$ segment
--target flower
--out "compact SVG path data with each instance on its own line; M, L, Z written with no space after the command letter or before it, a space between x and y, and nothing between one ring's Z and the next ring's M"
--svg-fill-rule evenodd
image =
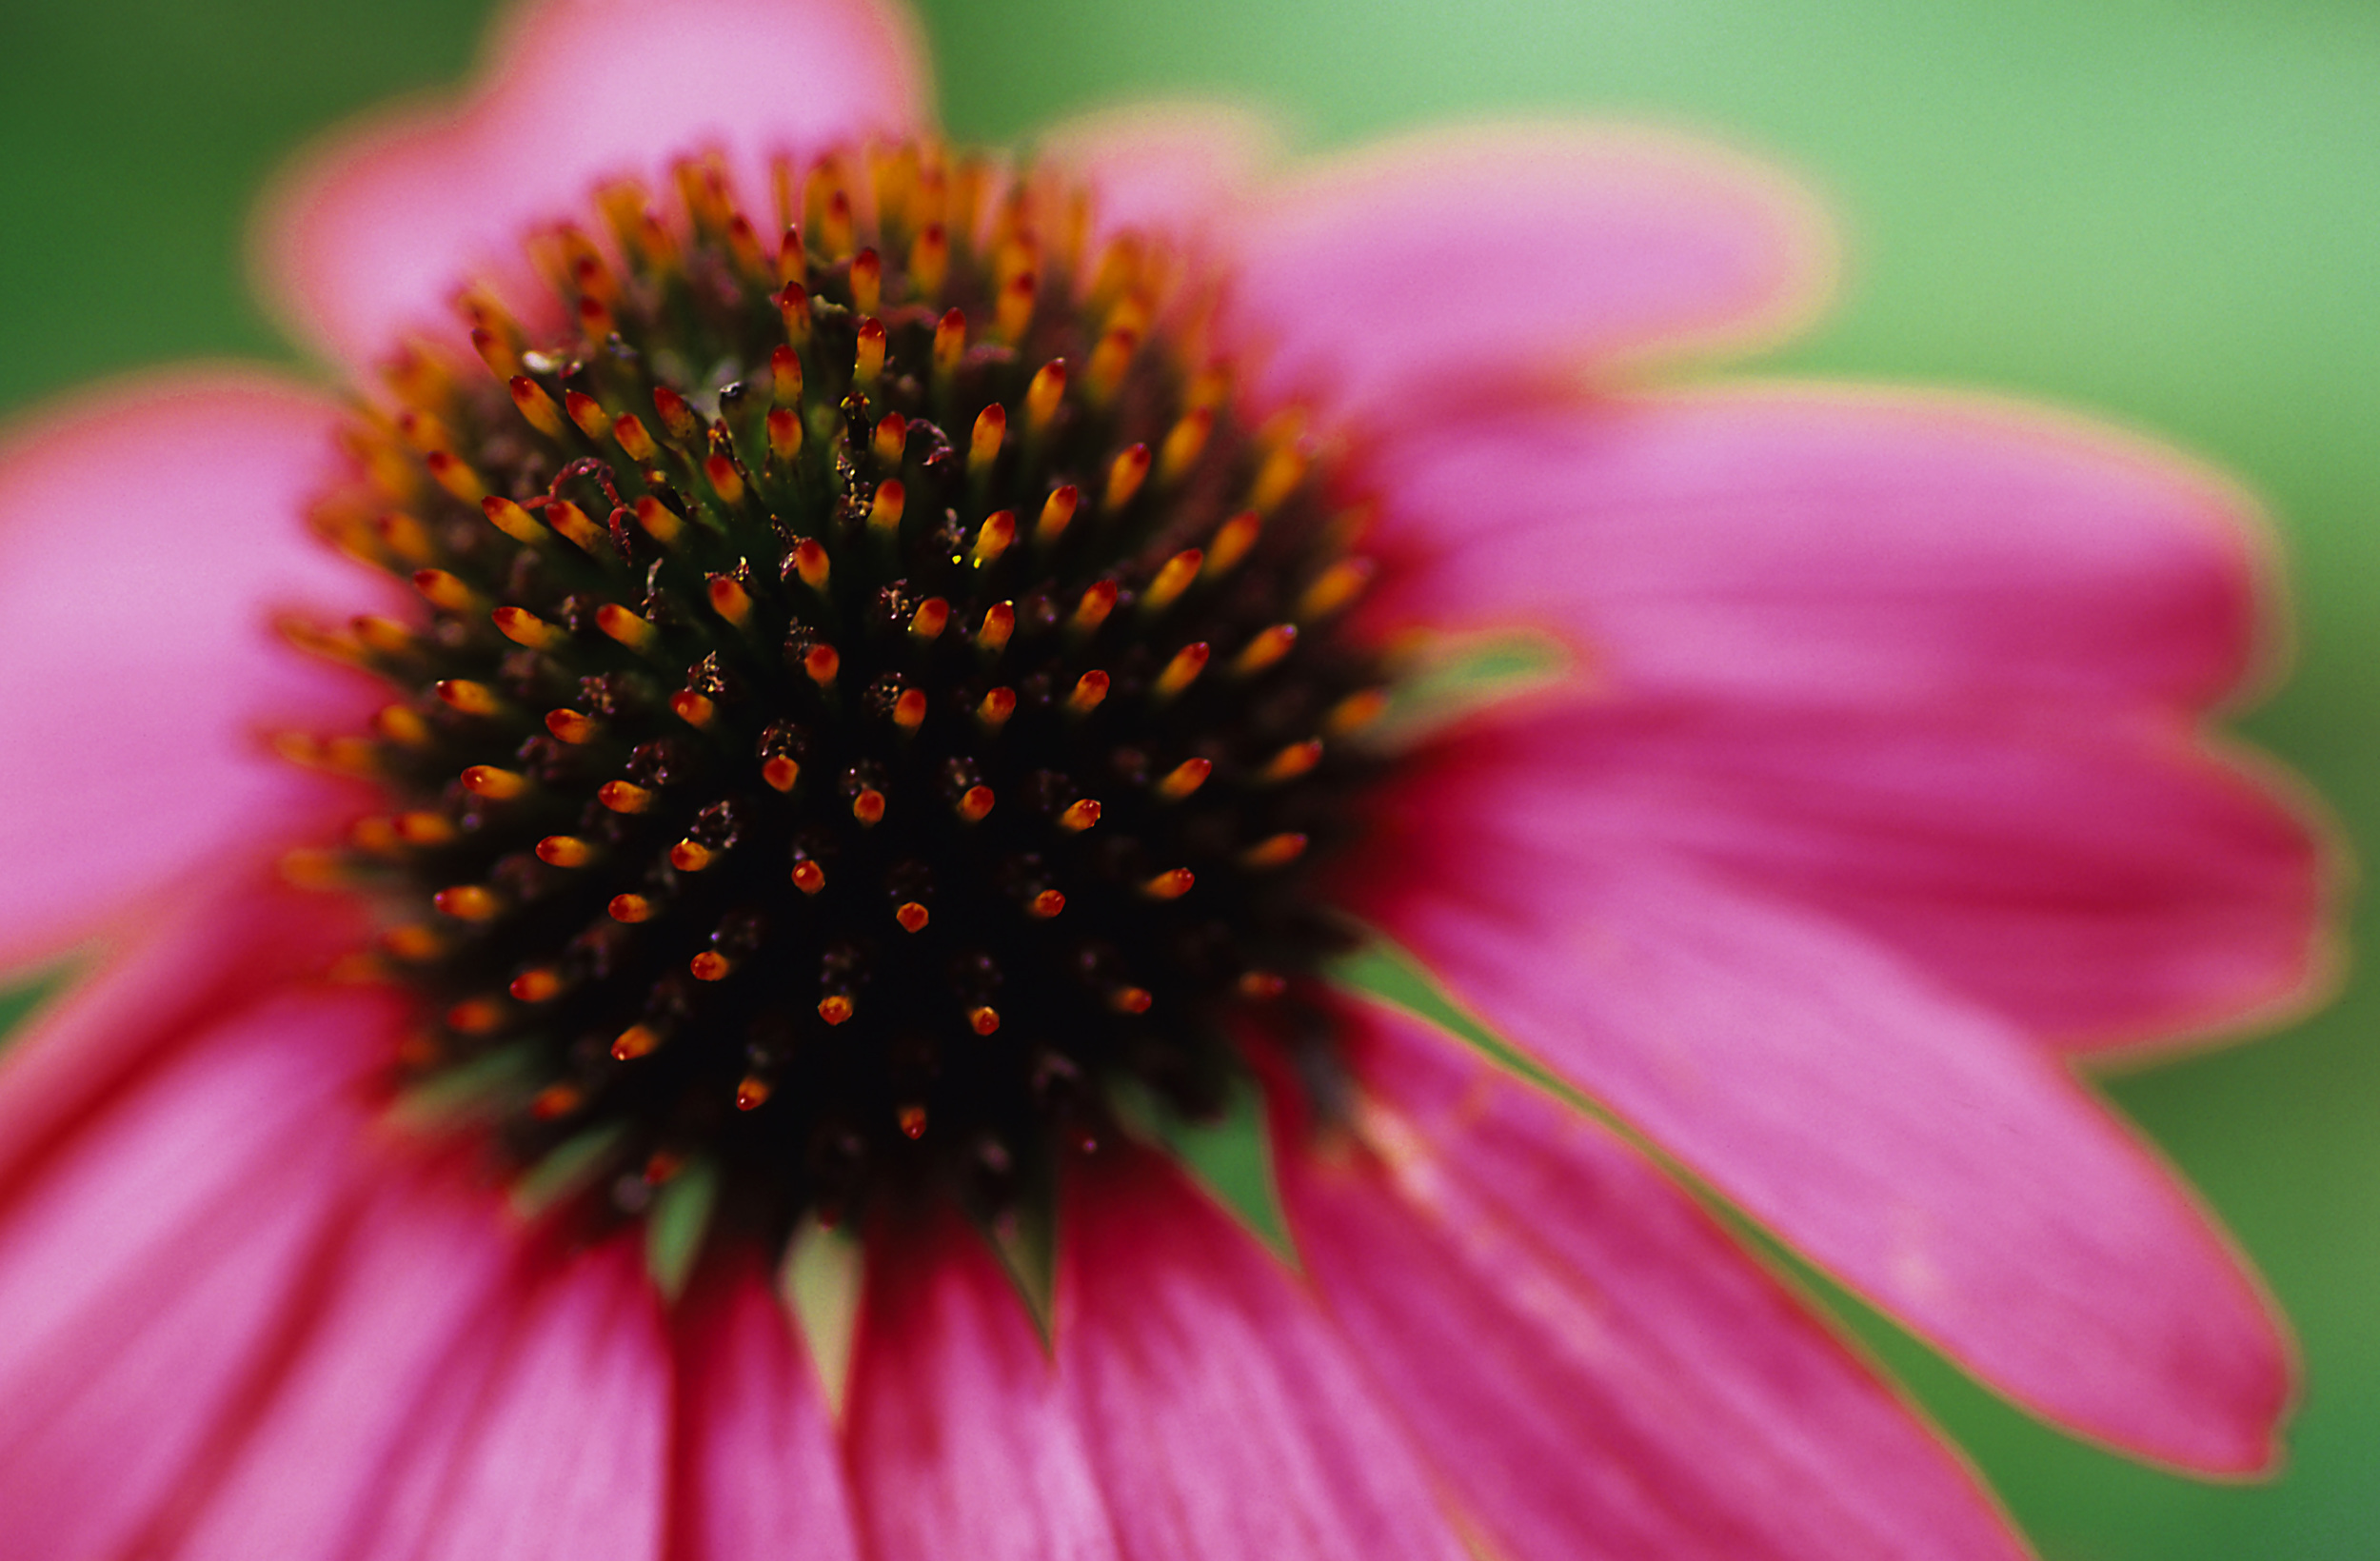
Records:
M509 717L504 674L443 679L443 708L291 654L265 627L291 604L380 615L307 640L427 689L422 666L461 655L502 668L468 571L377 584L319 544L325 532L384 561L580 567L552 471L479 524L426 479L469 493L543 448L424 411L436 351L401 358L379 423L259 373L203 371L118 387L22 430L0 467L15 891L0 944L20 960L104 937L100 969L13 1047L0 1077L0 1511L31 1554L2005 1555L2019 1551L1971 1476L1817 1318L1685 1190L1704 1186L1974 1372L2056 1422L2207 1472L2261 1467L2290 1383L2287 1346L2239 1259L2067 1061L2096 1048L2195 1033L2296 999L2324 921L2319 851L2272 784L2211 750L2201 731L2252 667L2259 568L2247 505L2218 480L2137 441L2020 408L1901 391L1650 387L1640 371L1777 327L1807 304L1824 251L1801 205L1758 170L1672 140L1543 127L1429 139L1246 191L1229 128L1185 117L1108 122L1051 139L1097 194L1095 241L1140 229L1189 274L1228 279L1213 339L1241 353L1228 407L1119 370L1180 427L1209 409L1263 484L1263 461L1306 449L1273 534L1313 557L1240 578L1249 600L1376 573L1287 642L1215 616L1301 694L1354 692L1417 624L1457 638L1526 626L1568 652L1567 675L1407 745L1299 760L1219 850L1112 794L1088 848L1156 841L1221 857L1311 831L1293 899L1235 899L1204 1006L1198 966L1144 934L1230 873L1095 929L1164 971L1159 1018L1230 1021L1265 1083L1281 1201L1303 1282L1161 1156L1119 1140L1098 1089L1040 1116L995 1072L971 1128L1015 1154L1086 1125L1105 1141L1067 1152L1048 1345L961 1199L767 1162L641 1095L593 1103L639 1151L693 1142L708 1179L671 1164L519 1218L585 1080L658 1077L704 1035L537 1053L533 1096L446 1066L471 1050L473 993L328 975L425 878L382 897L306 895L268 881L288 849L385 821L397 846L466 819L511 829L488 775L412 821L356 786L265 753L262 729L378 734L333 766ZM521 415L637 467L616 532L583 515L592 560L664 563L671 527L843 448L865 501L821 557L847 583L898 481L918 512L881 524L887 547L921 537L933 470L863 402L706 400L708 363L659 366L725 446L686 444L664 400L639 458L619 430L626 402L523 349L567 335L530 315L519 342L494 300L533 311L533 226L585 209L598 180L712 150L744 200L772 188L771 152L899 143L922 125L922 69L899 19L846 0L522 10L461 109L420 109L351 134L292 176L267 261L298 329L338 363L379 363L410 331L441 332L456 285L486 278L481 346L516 382ZM1318 899L1381 930L1544 1072L1636 1137L1434 1026L1316 981ZM1166 555L1109 561L1140 600L1069 598L1077 638L896 596L906 633L1079 659L1145 652ZM577 670L679 634L726 650L736 594L507 622L514 642ZM800 1058L755 1042L751 1121L883 1085L922 1157L971 1099L891 1067L795 1090ZM848 243L816 234L786 315L855 379L866 311ZM989 1009L1080 1001L1018 978L965 1003L966 974L823 990L816 1024L867 1034L879 1002ZM1064 754L1164 674L1091 666L1015 734ZM962 847L882 906L874 958L896 964L959 921ZM785 776L848 854L909 828L911 792ZM725 682L556 714L660 731L743 720ZM803 623L799 673L878 722L860 642ZM1175 708L1252 770L1259 695ZM503 921L527 864L445 885L458 924ZM1000 776L944 802L949 837L1032 813ZM569 295L614 310L610 267L641 258L545 246ZM690 899L749 846L724 823L658 881ZM822 1189L865 1232L863 1290L814 1235ZM413 530L351 498L377 479L426 496ZM614 780L674 820L665 755ZM771 1271L787 1225L806 1339L778 1306ZM1195 1102L1200 1075L1121 1061L1115 1074ZM789 541L788 578L723 575L750 599L812 587ZM1342 488L1378 503L1359 554L1331 505ZM956 542L974 559L1017 545L971 509ZM1291 1012L1240 1001L1279 953ZM743 760L828 768L790 736ZM522 785L569 782L565 756L523 761ZM504 1109L478 1132L425 1131L462 1108ZM1031 960L1028 930L1000 932L999 958ZM1160 344L1191 340L1186 317L1150 318Z

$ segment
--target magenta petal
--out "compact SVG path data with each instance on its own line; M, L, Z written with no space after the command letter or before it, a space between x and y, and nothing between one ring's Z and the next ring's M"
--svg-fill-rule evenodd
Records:
M1618 690L1843 703L2012 698L2156 699L2199 708L2235 688L2256 646L2258 554L2252 507L2232 487L2172 451L2089 424L2005 405L1901 391L1831 391L1789 387L1669 396L1493 414L1385 445L1368 477L1391 499L1378 537L1411 566L1375 610L1444 623L1538 623L1579 645L1592 673Z
M10 1553L30 1561L121 1552L161 1519L235 1432L312 1303L339 1220L358 1192L348 1169L362 1108L336 1048L311 1044L322 1034L381 1031L387 1018L376 999L285 998L229 1024L146 1080L31 1173L0 1221L0 1511L9 1513Z
M769 227L767 159L779 152L809 153L872 133L902 134L923 123L928 86L922 45L906 13L876 0L540 0L521 8L494 39L479 79L460 106L407 109L340 130L288 175L263 224L260 247L268 296L288 309L293 328L332 355L354 365L388 349L401 328L443 326L446 301L470 276L520 279L519 242L532 223L583 216L595 185L625 174L654 180L672 156L724 150L755 224Z
M980 1240L953 1217L924 1231L882 1232L875 1242L851 1380L846 1445L869 1555L878 1561L1112 1561L1120 1553L1075 1421L1061 1396L1053 1367L1023 1304Z
M2150 1456L2210 1472L2264 1468L2291 1389L2291 1357L2271 1314L2228 1243L2152 1155L2037 1046L1824 916L1649 853L1568 849L1562 815L1524 804L1462 813L1450 796L1394 855L1400 872L1359 902L1497 1030L1629 1122L1793 1246L2013 1395L2059 1422Z
M1706 1561L2013 1561L2025 1552L1953 1454L1689 1196L1608 1130L1483 1064L1461 1044L1417 1020L1367 1005L1356 1011L1352 1063L1366 1098L1353 1124L1358 1142L1318 1146L1285 1136L1277 1159L1298 1245L1335 1315L1442 1476L1511 1561L1593 1561L1648 1556Z
M1411 1447L1355 1370L1342 1344L1280 1264L1166 1166L1120 1149L1078 1174L1064 1249L1058 1333L1061 1366L1106 1493L1122 1550L1138 1561L1451 1561L1464 1554Z
M815 1373L789 1319L759 1265L723 1265L704 1275L688 1297L676 1329L681 1368L672 1561L857 1561L851 1501Z
M1914 713L1752 705L1688 706L1583 703L1482 722L1440 756L1447 771L1422 787L1434 806L1487 807L1549 822L1572 852L1669 849L1858 929L1936 980L2057 1044L2104 1045L2198 1031L2301 999L2325 975L2326 866L2318 835L2261 777L2223 761L2171 720L1954 704Z
M275 728L349 729L372 707L367 681L304 660L277 638L270 623L274 609L327 603L345 616L380 605L387 590L313 540L301 522L306 501L329 473L336 405L264 375L217 369L122 385L18 427L0 459L0 782L12 805L0 819L0 859L10 862L10 891L0 902L0 967L56 951L231 847L260 852L324 824L347 803L342 793L270 754L265 737Z
M1644 130L1552 124L1423 135L1327 163L1274 190L1244 226L1225 336L1260 353L1259 398L1306 397L1326 413L1436 425L1468 396L1618 361L1740 343L1780 330L1815 304L1832 268L1824 225L1806 197L1773 171L1710 145Z

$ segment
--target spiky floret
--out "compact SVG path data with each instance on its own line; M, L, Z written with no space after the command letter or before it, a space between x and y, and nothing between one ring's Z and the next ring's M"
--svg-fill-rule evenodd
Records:
M428 1003L402 1066L420 1081L471 1081L497 1104L494 1139L524 1167L556 1156L618 1173L619 1200L697 1160L765 1228L850 1210L895 1187L942 1188L990 1209L1046 1180L1060 1146L1103 1131L1119 1090L1200 1115L1220 1103L1232 1077L1231 1009L1270 998L1336 942L1310 875L1351 828L1345 800L1369 768L1344 738L1378 706L1377 658L1334 626L1369 572L1290 418L1253 430L1235 415L1224 372L1199 358L1200 288L1177 255L1133 236L1084 258L1085 200L1066 185L907 145L777 171L783 244L764 246L711 162L681 165L671 221L627 186L598 198L608 246L568 227L539 233L530 249L575 327L540 346L487 294L463 300L487 376L416 348L390 368L395 405L362 413L348 432L359 476L317 506L316 523L349 552L409 577L430 610L426 626L361 619L346 632L295 629L301 644L365 663L396 686L368 737L288 740L290 757L371 777L387 800L337 854L299 865L370 888L388 915L382 960Z

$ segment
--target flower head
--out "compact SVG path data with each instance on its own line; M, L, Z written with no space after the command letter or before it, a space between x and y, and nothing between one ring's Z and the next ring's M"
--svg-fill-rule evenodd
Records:
M2259 1467L2290 1390L2286 1345L2220 1233L2066 1071L2063 1055L2219 1024L2304 989L2320 923L2319 856L2305 826L2197 733L2255 651L2255 559L2241 501L2171 454L2038 412L1887 391L1641 388L1658 355L1769 329L1807 302L1824 252L1802 205L1759 170L1672 140L1543 126L1413 143L1263 185L1236 126L1177 113L1061 131L1021 164L945 147L922 121L922 72L900 20L850 0L550 1L516 14L476 95L342 138L284 186L267 254L298 327L370 379L348 404L223 373L121 388L26 432L0 464L10 751L18 883L0 943L21 957L105 929L109 958L0 1072L0 1507L37 1554L1220 1555L2013 1555L2020 1549L1954 1458L1682 1185L1689 1176L2004 1392L2064 1425L2193 1470ZM1251 1089L1263 1098L1280 1212L1309 1284L1207 1197L1151 1128L1212 1116ZM1366 938L1400 944L1527 1064L1519 1070L1334 979L1336 954ZM1430 699L1447 646L1523 629L1558 660L1522 697Z

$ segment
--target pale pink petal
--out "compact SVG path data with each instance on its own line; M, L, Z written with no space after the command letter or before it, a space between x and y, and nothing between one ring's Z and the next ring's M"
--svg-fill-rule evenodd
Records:
M379 1184L305 1321L303 1337L248 1434L233 1451L203 1508L170 1553L180 1561L250 1561L261 1556L343 1557L354 1553L383 1528L391 1474L424 1433L427 1406L459 1376L483 1381L486 1368L469 1337L482 1331L501 1335L510 1320L505 1287L518 1283L520 1242L502 1226L503 1206L481 1190L453 1188L390 1156L374 1177Z
M868 1553L877 1561L1110 1561L1120 1553L1076 1424L1063 1401L1047 1354L1021 1300L980 1239L953 1217L925 1228L887 1229L871 1241L871 1265L849 1391L847 1451Z
M671 157L716 150L725 153L746 211L764 228L773 222L767 161L778 152L813 153L872 133L902 134L925 122L928 84L921 43L907 14L879 0L532 0L497 32L478 79L460 104L414 106L341 130L289 173L268 209L259 243L266 290L298 332L335 357L359 364L387 350L405 327L445 328L445 306L462 282L483 274L519 286L519 244L532 223L585 216L592 188L620 175L660 181Z
M2060 1045L2105 1045L2197 1031L2301 999L2325 975L2329 890L2322 841L2266 778L2219 760L2172 720L1947 703L1918 713L1755 705L1610 704L1588 701L1481 722L1438 753L1446 785L1477 805L1559 819L1575 849L1672 849L1858 929L1946 985ZM1456 795L1423 786L1438 806Z
M1260 359L1254 385L1261 402L1302 396L1327 414L1434 427L1476 394L1508 393L1586 368L1746 343L1782 331L1815 305L1833 268L1824 224L1806 196L1771 169L1707 144L1637 128L1549 124L1424 134L1327 162L1276 188L1243 225L1224 337Z
M507 1334L485 1324L473 1345L500 1345L492 1367L458 1368L457 1384L477 1389L473 1403L454 1395L433 1404L388 1472L380 1514L357 1539L359 1560L418 1556L424 1561L653 1561L661 1555L667 1488L672 1386L669 1352L659 1305L633 1243L616 1241L556 1267L516 1308Z
M282 998L234 1021L154 1074L33 1170L0 1223L0 1511L10 1513L10 1553L30 1560L115 1552L173 1515L174 1506L249 1413L320 1292L341 1221L360 1190L351 1167L363 1103L334 1038L342 1032L386 1034L391 1017L380 999L351 997Z
M1461 1044L1418 1021L1369 1004L1350 1016L1350 1063L1365 1097L1347 1135L1314 1142L1286 1121L1276 1158L1298 1247L1342 1328L1435 1466L1509 1561L1582 1561L1657 1556L1673 1561L1915 1561L1920 1558L2017 1559L2024 1550L1950 1452L1689 1196L1607 1129L1488 1066Z
M305 500L330 474L335 405L279 380L234 370L199 370L110 386L17 427L0 457L0 856L10 864L10 893L0 903L0 966L65 948L146 896L233 848L267 853L353 805L343 792L272 756L264 739L276 727L348 728L372 707L369 681L306 661L279 640L270 623L275 608L327 603L346 614L378 608L387 589L313 540L302 520Z
M1379 845L1380 877L1354 902L1425 961L1492 1027L1626 1120L1790 1244L2013 1395L2060 1422L2148 1455L2211 1472L2263 1468L2291 1389L2290 1351L2242 1262L2172 1176L2045 1052L2000 1020L1941 990L1871 940L1821 916L1639 846L1619 853L1571 828L1575 808L1530 799L1481 802L1451 789L1433 798L1418 828Z
M1830 391L1792 386L1619 400L1485 415L1383 446L1366 476L1387 498L1380 542L1408 565L1374 607L1388 617L1458 624L1540 624L1578 646L1591 673L1618 690L1840 703L2046 697L2163 701L2202 707L2238 685L2256 647L2258 555L2252 507L2232 487L2172 451L2085 423L2012 405L1904 391Z
M791 1321L758 1264L724 1264L699 1276L676 1324L680 1366L676 1480L672 1512L672 1561L857 1561L850 1497L816 1376Z
M1243 107L1188 101L1147 104L1096 112L1059 124L1037 140L1039 152L1081 177L1094 192L1093 235L1097 240L1127 229L1199 239L1234 213L1279 151L1277 131L1260 114Z
M1082 1423L1123 1551L1138 1561L1455 1561L1465 1553L1404 1435L1363 1383L1341 1343L1279 1261L1162 1163L1121 1148L1079 1170L1069 1206L1057 1334L1061 1371Z

